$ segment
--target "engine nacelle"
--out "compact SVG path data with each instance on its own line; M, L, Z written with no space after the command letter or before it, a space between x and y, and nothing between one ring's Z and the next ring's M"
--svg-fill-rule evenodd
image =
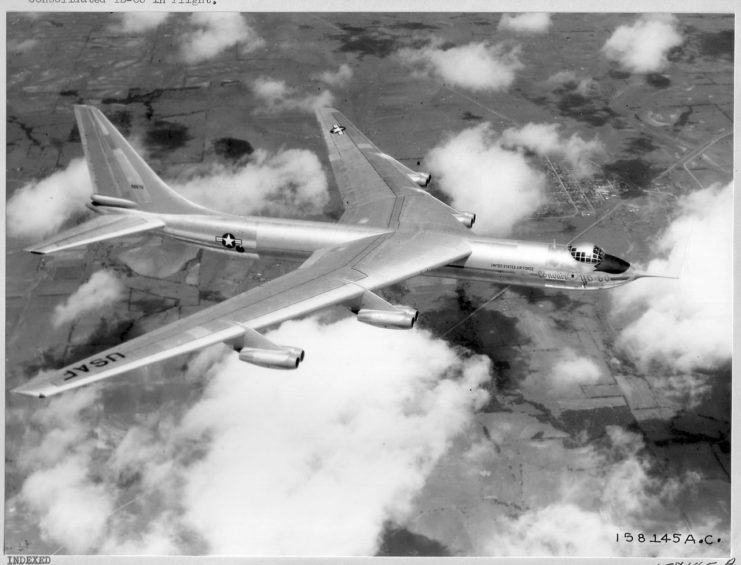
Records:
M411 174L409 174L409 178L417 184L422 187L428 186L431 180L431 174L422 172L414 172Z
M454 217L468 228L471 228L475 222L476 218L476 213L458 211L454 214Z
M358 321L378 327L390 329L411 329L418 318L418 311L412 308L401 307L397 310L382 310L362 309L358 311L357 316Z
M302 349L293 347L286 347L279 349L263 349L246 347L239 350L239 359L242 361L267 368L282 369L296 369L304 358L304 352Z

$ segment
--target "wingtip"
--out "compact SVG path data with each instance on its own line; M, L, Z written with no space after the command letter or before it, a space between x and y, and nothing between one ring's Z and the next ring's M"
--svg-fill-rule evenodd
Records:
M43 255L47 254L47 251L42 247L26 247L23 251L38 255Z
M11 389L10 392L14 394L42 399L60 392L59 388L51 380L53 373L49 371L43 371L26 382L25 382Z
M28 385L21 385L21 386L11 389L10 392L17 395L26 396L34 398L44 399L48 396L45 393L39 390L34 387L28 387Z

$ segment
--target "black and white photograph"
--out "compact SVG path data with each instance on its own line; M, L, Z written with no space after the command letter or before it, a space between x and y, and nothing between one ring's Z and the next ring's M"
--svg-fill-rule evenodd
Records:
M512 10L513 4L438 7L342 4L284 6L290 11L225 2L20 1L6 7L5 392L4 554L9 563L53 563L56 556L420 557L642 557L646 563L726 563L734 554L731 523L731 387L733 336L734 7L728 1L658 13L647 3L609 12Z

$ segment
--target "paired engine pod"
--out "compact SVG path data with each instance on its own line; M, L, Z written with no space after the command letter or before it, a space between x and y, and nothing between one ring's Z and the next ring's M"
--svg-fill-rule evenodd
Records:
M422 172L415 172L408 174L409 178L417 184L422 187L427 187L431 180L431 174Z
M454 214L453 214L456 219L462 223L468 228L471 228L475 222L476 218L476 213L458 211Z
M405 307L397 310L382 310L362 309L358 311L357 316L358 321L378 327L390 329L411 329L418 318L418 311L414 309Z
M278 369L296 369L304 358L304 352L301 348L288 347L277 349L264 349L245 347L239 351L239 359L242 361L267 368Z

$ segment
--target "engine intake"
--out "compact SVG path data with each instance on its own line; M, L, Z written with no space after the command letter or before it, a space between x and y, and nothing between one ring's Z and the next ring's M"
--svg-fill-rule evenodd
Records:
M282 369L296 369L303 360L305 355L303 349L292 347L284 347L280 349L264 349L245 347L239 351L239 359L242 361L267 368Z
M418 311L414 309L405 307L401 307L396 310L382 310L360 309L357 314L358 321L378 327L390 329L411 329L418 318Z
M454 217L468 228L471 228L475 222L476 218L476 213L458 211L454 214Z
M422 187L427 187L431 180L431 174L422 172L414 172L411 174L409 174L410 179L414 181L417 184Z

